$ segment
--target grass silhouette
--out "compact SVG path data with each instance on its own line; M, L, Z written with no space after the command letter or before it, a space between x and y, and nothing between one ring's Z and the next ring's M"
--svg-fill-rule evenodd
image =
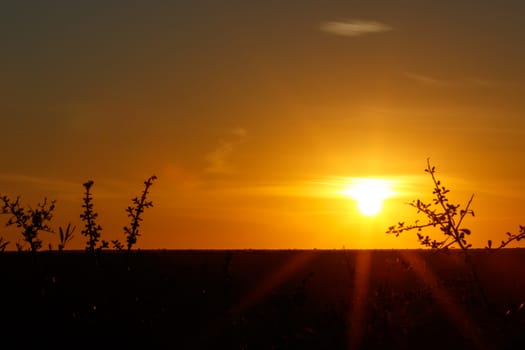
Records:
M60 241L58 245L58 251L63 251L67 243L71 241L74 237L73 234L76 228L76 226L71 227L71 223L68 223L68 226L64 229L61 227L59 227L59 237Z

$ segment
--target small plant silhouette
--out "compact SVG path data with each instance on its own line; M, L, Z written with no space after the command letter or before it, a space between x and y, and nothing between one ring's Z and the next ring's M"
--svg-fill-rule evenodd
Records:
M129 226L124 227L124 231L126 235L127 249L129 252L137 241L137 239L140 235L139 229L141 220L143 220L141 216L146 208L153 207L153 201L147 201L147 197L149 189L153 184L153 182L158 178L154 175L147 179L144 183L145 187L140 197L136 197L132 199L133 206L128 206L126 210L131 221ZM118 249L120 247L114 242L115 247Z
M71 227L71 223L68 223L68 225L65 230L61 227L59 227L59 234L60 242L58 246L58 250L59 252L63 251L63 250L68 242L73 238L73 232L75 231L76 227L76 226Z
M435 249L444 249L456 245L465 251L472 246L466 239L471 233L470 229L462 227L463 220L468 215L475 216L474 211L470 208L474 195L471 196L464 209L460 209L460 204L451 204L447 196L450 190L442 185L441 181L437 179L435 167L430 164L430 160L427 158L427 167L424 171L431 176L433 183L433 193L434 197L431 203L426 203L418 199L408 204L415 208L418 213L422 213L426 216L427 221L421 224L418 219L413 225L406 225L403 221L388 228L387 233L399 236L402 232L407 231L417 230L417 237L421 245ZM431 238L430 236L422 234L422 230L430 227L439 227L444 237L441 239Z
M418 199L408 204L415 208L418 213L423 213L427 218L427 222L421 223L417 220L414 224L410 225L401 222L388 228L387 233L398 235L405 231L417 230L417 236L421 245L435 249L444 249L456 245L465 252L473 246L467 240L467 236L471 235L471 230L461 226L466 215L475 216L474 211L470 208L474 195L471 196L464 209L460 209L460 205L450 204L447 195L451 190L442 185L441 181L436 177L436 168L430 164L430 160L427 158L427 167L424 171L431 176L434 185L433 192L434 197L432 203L426 203ZM519 233L506 232L507 237L494 249L500 249L505 247L514 241L518 242L525 238L525 226L519 225ZM431 227L439 227L445 238L439 240L422 234L422 230ZM486 248L490 249L493 248L492 240L488 240Z
M84 228L81 232L84 236L88 237L86 244L86 250L94 254L96 250L100 250L103 248L107 248L108 244L107 242L103 240L98 244L101 236L100 232L103 228L98 224L95 221L99 214L95 212L93 208L93 199L91 191L94 181L91 180L83 184L85 190L82 207L84 212L79 216L85 223Z
M125 250L124 249L124 247L122 243L118 240L112 240L111 242L113 246L113 248L119 251Z
M53 232L47 223L52 219L55 206L55 200L48 202L46 197L42 203L38 203L36 209L29 207L26 209L21 205L19 196L15 201L10 200L7 196L2 196L1 201L3 202L2 209L2 213L10 215L10 216L6 224L8 226L15 225L19 228L22 228L23 241L29 244L31 252L36 253L42 246L42 241L38 236L40 231ZM17 247L20 252L23 248L23 245L17 243Z

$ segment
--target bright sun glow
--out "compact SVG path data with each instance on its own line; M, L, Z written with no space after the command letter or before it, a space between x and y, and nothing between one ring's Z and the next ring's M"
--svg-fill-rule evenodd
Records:
M384 199L388 198L393 194L389 182L379 179L355 179L353 183L345 189L343 190L343 194L357 201L359 211L364 215L369 216L373 216L379 213L382 208Z

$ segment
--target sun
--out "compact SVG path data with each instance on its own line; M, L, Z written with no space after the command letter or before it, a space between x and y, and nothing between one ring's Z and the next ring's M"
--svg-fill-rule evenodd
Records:
M366 216L375 216L381 211L384 200L393 194L391 187L388 181L380 179L373 179L361 178L353 180L353 183L343 190L343 194L355 200L357 203L358 208L361 213Z

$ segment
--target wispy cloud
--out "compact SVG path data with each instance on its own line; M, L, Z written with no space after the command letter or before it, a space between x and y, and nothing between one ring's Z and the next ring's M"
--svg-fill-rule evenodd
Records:
M427 182L424 175L414 175L402 174L398 175L376 176L359 177L337 176L329 176L310 182L325 189L324 193L332 196L339 197L347 191L352 185L361 183L364 180L371 180L386 184L391 191L391 196L402 197L417 194L420 187Z
M439 79L431 76L413 73L409 72L405 72L404 75L408 78L422 85L434 87L451 87L456 86L459 84L456 82L452 81L443 79Z
M404 75L408 78L422 85L430 87L438 87L442 88L446 87L463 88L500 88L511 87L515 84L494 80L476 77L466 78L449 79L445 79L439 78L432 76L410 72L404 72Z
M377 21L357 20L349 20L347 21L331 21L322 23L320 27L321 30L332 34L344 36L354 37L361 36L366 34L370 34L390 31L394 29L390 26L385 24Z
M230 173L234 172L234 167L231 163L231 158L236 148L246 140L247 136L247 132L244 128L239 127L229 130L227 140L221 140L217 147L206 155L206 160L208 164L205 172L219 174Z
M409 175L402 174L400 175L394 175L371 177L325 176L327 177L312 179L300 179L285 181L276 181L265 183L256 183L237 185L222 185L214 190L213 193L219 193L223 195L236 196L282 197L311 198L340 198L345 197L344 193L348 187L365 180L376 180L387 184L392 191L392 195L400 197L416 195L421 193L421 189L428 187L428 178L423 174ZM461 179L454 178L454 183L461 183Z

